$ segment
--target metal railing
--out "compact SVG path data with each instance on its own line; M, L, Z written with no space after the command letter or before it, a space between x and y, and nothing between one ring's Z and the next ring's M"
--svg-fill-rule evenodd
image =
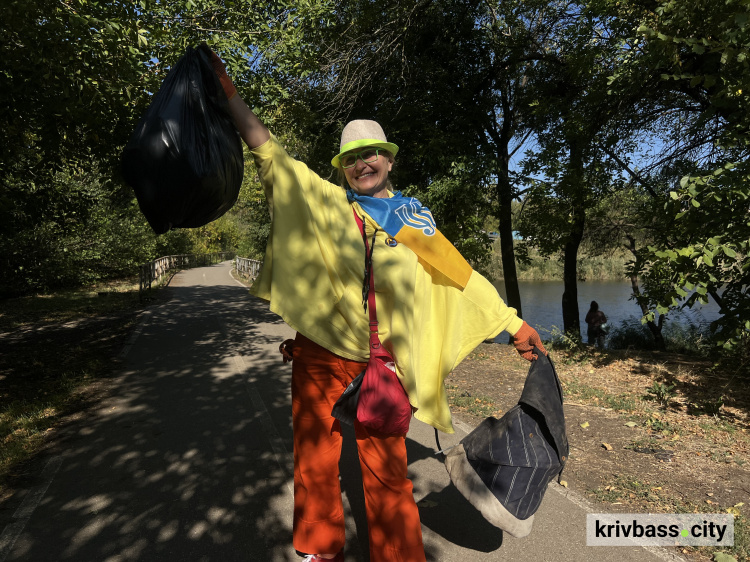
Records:
M139 293L142 297L144 290L151 289L152 285L160 283L165 276L171 271L196 267L201 267L215 264L233 257L235 253L227 252L219 252L221 253L198 254L186 254L165 256L144 264L139 267Z
M238 273L254 280L259 274L262 263L261 261L246 258L236 257L235 262L235 268Z

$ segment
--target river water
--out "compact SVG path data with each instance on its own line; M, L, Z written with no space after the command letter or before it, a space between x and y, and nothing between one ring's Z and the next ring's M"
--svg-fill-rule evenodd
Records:
M565 287L562 281L519 281L522 304L523 318L539 332L543 339L549 338L553 331L562 332L563 325L562 312L562 295ZM629 282L611 281L587 281L578 283L578 300L581 328L585 338L586 326L584 319L592 300L597 302L613 327L617 327L625 319L640 320L641 312L635 301L630 300L632 292ZM690 321L695 324L706 324L718 318L718 306L710 300L708 305L697 305L691 310L676 314L672 313L667 317L673 321L680 322ZM501 296L506 299L504 283L500 281L494 284ZM507 339L507 335L501 337Z

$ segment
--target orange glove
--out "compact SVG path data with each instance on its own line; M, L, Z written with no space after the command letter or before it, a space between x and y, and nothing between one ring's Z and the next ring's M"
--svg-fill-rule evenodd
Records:
M289 339L280 344L279 350L283 357L283 364L293 361L293 353L295 340Z
M225 65L215 52L209 47L204 43L199 46L210 56L212 68L219 79L224 90L228 100L230 100L233 96L237 94L237 91L226 71Z
M535 346L547 356L547 353L541 341L539 334L529 325L524 321L521 327L515 335L514 338L514 345L516 349L523 358L530 361L539 357L533 352Z

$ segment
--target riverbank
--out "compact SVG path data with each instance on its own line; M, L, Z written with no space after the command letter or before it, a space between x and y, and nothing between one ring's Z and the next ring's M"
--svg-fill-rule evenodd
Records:
M555 350L551 352L564 391L566 423L570 446L570 457L562 477L568 487L602 506L604 512L668 513L672 512L735 513L735 547L726 549L707 548L685 549L684 554L695 560L711 561L717 552L724 552L739 561L750 558L750 538L746 521L750 513L747 500L750 491L750 391L730 374L713 371L711 363L675 354L639 352L602 352L586 349L582 351ZM474 425L489 415L499 417L518 402L529 364L519 357L511 345L482 344L453 372L446 382L451 407L456 416Z
M579 255L577 271L579 281L626 281L626 263L633 258L623 252L618 252L608 256L589 256L583 252ZM532 249L529 253L527 264L521 260L517 260L517 278L522 281L550 281L563 279L563 263L561 259L543 257L537 251ZM493 244L493 250L487 272L488 278L497 281L504 280L500 253L499 240Z

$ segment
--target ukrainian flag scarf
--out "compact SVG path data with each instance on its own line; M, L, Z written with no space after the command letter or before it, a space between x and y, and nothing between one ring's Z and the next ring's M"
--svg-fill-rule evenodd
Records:
M431 212L415 198L402 196L401 192L395 192L391 198L378 198L360 195L347 188L347 197L350 203L356 201L360 206L387 234L398 242L404 244L422 260L447 277L460 288L464 289L472 273L472 268L459 252L438 230Z

